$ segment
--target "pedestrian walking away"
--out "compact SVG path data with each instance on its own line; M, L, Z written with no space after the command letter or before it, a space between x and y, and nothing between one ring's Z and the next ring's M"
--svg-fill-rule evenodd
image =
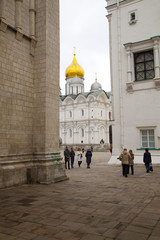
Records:
M73 148L71 148L70 156L71 160L71 168L74 168L74 163L75 153Z
M88 149L85 155L86 158L87 168L90 168L91 161L92 155L92 153L90 149Z
M127 173L128 175L128 170L130 158L130 154L128 153L126 148L125 147L122 153L121 153L118 159L122 162L122 175L126 177L128 177L128 176Z
M78 148L77 152L76 156L77 155L78 166L80 167L82 163L82 156L83 158L82 152L80 148Z
M150 171L150 165L152 161L151 159L151 155L148 148L147 149L146 147L145 152L143 156L143 161L145 165L146 171L148 174Z
M131 168L131 173L133 176L134 172L134 155L132 150L129 150L130 157L129 162L129 166L128 170L129 168L128 175L129 173Z
M67 146L66 147L64 153L65 163L65 167L67 170L67 166L68 164L68 169L70 169L70 152Z

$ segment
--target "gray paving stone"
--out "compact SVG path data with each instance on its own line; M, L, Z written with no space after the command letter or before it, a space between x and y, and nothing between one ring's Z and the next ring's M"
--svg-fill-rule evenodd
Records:
M160 232L160 191L159 187L160 183L160 165L154 166L154 172L146 176L145 169L143 165L135 165L135 175L124 178L121 174L121 166L115 166L107 165L110 155L109 153L93 153L93 160L89 172L84 161L80 169L75 162L75 168L66 172L70 180L49 185L26 185L0 190L0 240L80 240L146 240L159 240ZM149 184L145 183L149 181Z

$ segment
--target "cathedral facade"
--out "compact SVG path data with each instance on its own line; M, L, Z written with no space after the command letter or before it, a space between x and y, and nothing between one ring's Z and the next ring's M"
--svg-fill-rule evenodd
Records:
M95 78L95 82L91 86L90 92L84 92L84 71L82 67L78 64L74 53L73 63L66 69L65 75L66 79L65 90L65 95L60 95L60 135L61 141L63 146L81 147L85 149L91 147L95 150L101 150L108 149L110 145L111 140L109 136L109 127L112 116L110 93L105 92L102 88L101 84Z
M135 155L135 162L139 163L143 163L143 155L145 148L148 148L151 153L153 163L160 163L160 80L160 42L159 17L160 1L156 0L152 1L148 0L126 0L122 1L118 0L106 0L108 13L107 17L109 22L110 50L111 78L111 96L113 107L113 144L112 142L113 152L110 163L117 163L117 157L125 146L128 150L132 149Z

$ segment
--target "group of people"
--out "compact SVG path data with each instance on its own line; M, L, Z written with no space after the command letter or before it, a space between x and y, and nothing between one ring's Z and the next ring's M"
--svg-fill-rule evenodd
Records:
M132 150L129 150L129 153L125 147L123 151L118 158L122 163L122 174L124 177L128 177L129 171L130 173L130 167L131 169L131 173L133 176L134 172L134 155ZM153 171L152 167L151 163L152 165L151 155L148 148L147 149L146 147L145 152L143 156L143 161L145 165L146 171L148 174L151 171Z
M79 168L80 167L82 163L84 153L85 152L80 149L82 148L78 148L76 152L76 154L73 148L72 147L70 151L67 145L64 151L65 168L68 169L66 168L70 169L70 164L72 169L73 167L74 169L74 165L75 155L76 155ZM92 156L92 152L89 148L86 152L85 156L86 158L87 168L91 168L90 167Z

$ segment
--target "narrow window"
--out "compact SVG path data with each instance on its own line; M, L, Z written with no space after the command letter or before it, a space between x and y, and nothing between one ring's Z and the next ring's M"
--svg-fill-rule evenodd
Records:
M72 117L72 111L70 111L70 117Z
M84 110L82 108L82 116L84 116Z
M70 129L69 133L70 131L70 138L72 138L72 130Z
M82 137L84 137L84 129L82 129Z
M135 12L132 12L130 15L130 21L134 21L136 19Z

